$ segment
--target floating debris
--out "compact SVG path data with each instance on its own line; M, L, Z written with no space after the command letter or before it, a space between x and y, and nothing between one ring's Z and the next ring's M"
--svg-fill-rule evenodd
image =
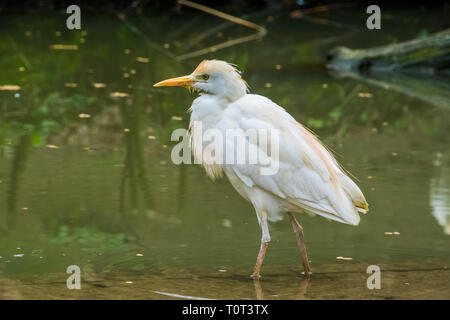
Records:
M337 258L336 256L336 260L348 260L346 261L350 260L353 260L353 258L349 257L338 256Z
M20 93L15 93L14 96L16 98L20 98L21 97Z
M200 297L190 296L183 295L171 293L164 292L158 291L153 291L153 292L158 294L172 297L185 299L192 300L215 300L213 299Z
M224 269L220 269L217 271L225 273L226 272L228 271Z
M13 257L22 257L25 255L23 254L14 254Z
M129 128L124 128L124 130L123 131L127 133L131 131Z
M123 76L125 78L129 78L130 76L130 74L128 73L124 73Z
M370 93L367 93L362 92L358 93L358 96L362 98L371 98L374 96Z
M183 118L178 116L172 116L171 119L174 120L179 121L183 120Z
M232 221L228 219L222 219L222 226L227 228L231 228L232 226Z
M394 232L384 232L385 235L400 235L400 233L396 231Z
M384 122L383 121L382 126L388 126L388 122Z
M21 66L20 68L19 66L19 71L21 72L25 71L25 67Z
M126 284L132 284L134 282L130 281L125 281Z
M125 54L129 54L132 52L128 49L125 49L124 52Z
M157 138L154 136L148 136L147 138L150 140L154 140Z
M65 83L65 87L72 87L73 88L78 86L77 83Z
M16 91L21 89L21 87L17 85L3 85L1 86L0 87L0 91Z
M53 44L49 46L50 49L57 50L78 50L78 45L73 45L57 44Z
M170 44L168 43L166 43L162 46L166 49L169 49L170 48Z
M46 147L52 149L59 149L60 147L55 145L47 144Z
M130 72L130 73L134 75L135 73L136 75L136 70L135 69L131 69Z
M367 177L369 180L375 178L373 176L369 176Z
M136 256L141 257L144 255L140 253L137 253Z
M282 65L278 64L276 65L275 66L276 71L277 70L281 70L282 69Z
M272 84L270 83L265 83L265 87L267 88L271 88L272 86Z
M111 95L109 96L114 97L118 97L122 98L124 97L128 97L129 95L128 93L120 92L113 92L109 94Z
M93 83L92 85L96 88L103 88L107 86L105 83Z
M327 87L328 89L328 84L324 83L323 85L322 83L322 88L326 89Z
M24 207L22 208L21 209L21 210L26 211L30 208Z
M56 31L55 34L58 38L59 37L61 36L61 32L60 31Z
M81 113L77 116L80 118L91 118L91 115L89 114L83 113Z
M396 152L392 152L392 156L397 156L399 154Z
M149 61L149 59L144 57L137 57L136 60L138 62L144 63L148 63Z

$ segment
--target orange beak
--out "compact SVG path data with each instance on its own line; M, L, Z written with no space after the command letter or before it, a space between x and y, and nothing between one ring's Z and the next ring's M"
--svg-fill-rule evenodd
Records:
M154 84L154 87L169 86L176 86L189 87L196 81L194 77L191 75L189 75L185 76L168 79Z

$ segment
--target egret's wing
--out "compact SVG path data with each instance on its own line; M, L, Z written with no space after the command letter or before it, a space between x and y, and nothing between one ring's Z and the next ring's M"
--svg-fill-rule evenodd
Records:
M327 218L350 224L359 224L359 218L358 211L364 212L368 209L367 204L362 193L356 185L343 171L332 156L311 132L303 127L283 109L268 99L257 95L248 95L229 106L227 112L229 117L234 119L243 131L250 129L264 129L277 130L279 137L279 155L278 160L274 155L258 146L258 152L274 163L278 169L276 173L271 175L262 175L261 170L263 166L259 164L236 164L232 165L234 172L248 187L258 187L283 199L292 207L308 212L321 215Z

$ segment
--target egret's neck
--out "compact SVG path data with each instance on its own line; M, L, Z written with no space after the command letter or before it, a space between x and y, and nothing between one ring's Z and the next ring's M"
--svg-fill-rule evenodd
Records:
M213 128L220 120L223 112L228 106L230 104L247 95L247 85L242 79L235 74L231 80L225 82L221 85L217 84L211 92L206 91L193 101L191 108L192 113L191 118L191 126L194 121L203 121L205 127Z
M219 96L224 99L228 100L229 104L239 99L247 94L247 86L245 82L240 78L241 77L237 78L234 75L234 79L228 82L226 86L224 86L218 95Z

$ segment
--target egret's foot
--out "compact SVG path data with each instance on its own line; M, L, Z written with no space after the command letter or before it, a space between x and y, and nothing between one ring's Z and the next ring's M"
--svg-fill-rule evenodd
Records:
M312 274L309 262L307 259L306 261L304 260L308 258L306 257L301 254L302 263L303 267L303 272L302 270L301 274L308 278L312 275ZM305 250L306 252L306 247Z
M306 273L307 272L302 271L301 274L305 276L306 278L310 278L313 273L310 271Z
M297 243L302 263L305 276L309 277L311 273L310 268L309 261L306 248L303 231L302 227L295 217L290 213L288 213L288 215L291 221L293 228L294 231L296 235Z

